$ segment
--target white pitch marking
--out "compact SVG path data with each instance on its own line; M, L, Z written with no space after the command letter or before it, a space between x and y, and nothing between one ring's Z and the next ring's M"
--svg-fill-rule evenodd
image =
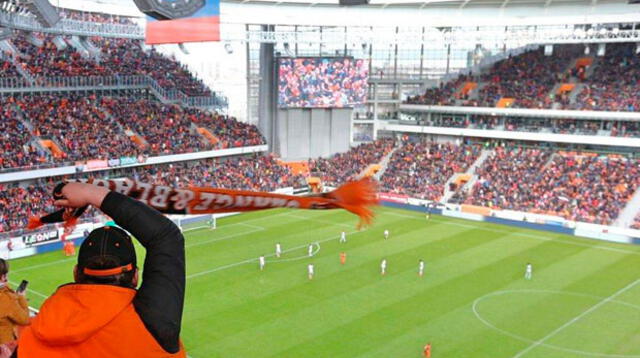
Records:
M212 269L193 274L186 276L186 279L190 279L226 269L250 263L258 260L258 258L252 258L246 260L222 266ZM309 244L306 244L298 246L285 250L283 250L282 253L288 252L307 247L309 246ZM320 249L319 242L329 241L324 239L323 241L315 242L310 245L316 245L317 249L315 253L312 253L312 256L316 254ZM299 259L307 258L310 256L306 255L299 257L295 258L296 260ZM274 252L273 254L265 255L265 257L271 257L276 256ZM281 262L286 260L272 261L275 262ZM335 239L334 237L330 239Z
M77 259L74 257L72 258L67 258L54 261L46 263L29 266L19 269L13 270L10 272L15 273L22 272L44 267L55 265L59 263L70 261L74 261Z
M598 299L604 299L603 297L589 294L566 291L535 289L515 289L511 290L496 291L485 295L475 300L472 306L473 313L477 319L487 326L509 337L529 343L535 343L535 341L531 339L517 335L496 326L482 317L478 311L477 307L480 302L487 298L494 296L512 293L519 293L523 292L536 293L563 294ZM546 343L542 343L541 346L557 350L581 355L611 358L640 358L640 355L625 355L598 353L571 349ZM611 300L610 302L640 310L640 306L632 304L627 302L615 300Z
M35 294L45 299L49 297L41 293L30 288L27 288L27 291ZM17 286L18 284L14 282L10 281L8 282L12 284L12 285Z
M520 352L516 354L513 358L517 358L522 356L536 347L542 344L549 339L566 328L570 326L585 316L612 300L616 297L627 291L637 284L640 280L638 279L606 298L601 301L587 310L580 314L556 329L541 339L533 343L529 346Z

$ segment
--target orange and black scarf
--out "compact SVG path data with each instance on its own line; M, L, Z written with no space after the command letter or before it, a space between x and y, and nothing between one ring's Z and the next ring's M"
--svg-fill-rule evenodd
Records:
M312 209L344 209L359 216L360 220L358 227L370 224L374 215L371 207L378 204L376 189L376 182L371 179L367 178L347 183L331 192L302 196L298 196L261 192L212 188L206 187L174 188L167 186L150 184L129 179L115 180L87 179L77 181L107 188L141 201L163 213L180 215L239 212L243 212L277 208ZM34 229L42 225L63 222L66 228L74 227L79 217L83 214L87 207L72 209L62 209L41 217L30 218L28 229ZM60 183L54 190L53 197L60 200L62 188L65 183Z

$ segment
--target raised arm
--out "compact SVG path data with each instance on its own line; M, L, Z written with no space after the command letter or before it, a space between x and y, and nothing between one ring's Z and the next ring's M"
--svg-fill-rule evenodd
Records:
M156 210L136 200L115 192L111 192L104 188L78 183L69 183L61 190L65 199L56 201L56 205L79 207L89 204L99 208L119 225L133 235L147 251L143 271L142 284L133 302L136 310L148 330L165 350L170 353L176 353L180 350L179 338L184 301L185 287L185 271L184 238L176 225Z

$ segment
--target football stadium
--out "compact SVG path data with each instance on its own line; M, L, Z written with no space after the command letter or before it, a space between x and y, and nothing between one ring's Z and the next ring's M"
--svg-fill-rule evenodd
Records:
M420 358L640 358L640 3L631 0L0 0L0 358L156 358L339 357Z

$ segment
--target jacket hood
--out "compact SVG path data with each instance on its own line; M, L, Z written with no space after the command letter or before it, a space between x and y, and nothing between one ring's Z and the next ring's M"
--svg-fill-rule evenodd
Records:
M113 319L132 303L137 290L109 285L81 284L70 284L61 287L50 297L44 303L39 314L32 321L32 329L35 336L50 345L60 345L77 344L89 338Z

